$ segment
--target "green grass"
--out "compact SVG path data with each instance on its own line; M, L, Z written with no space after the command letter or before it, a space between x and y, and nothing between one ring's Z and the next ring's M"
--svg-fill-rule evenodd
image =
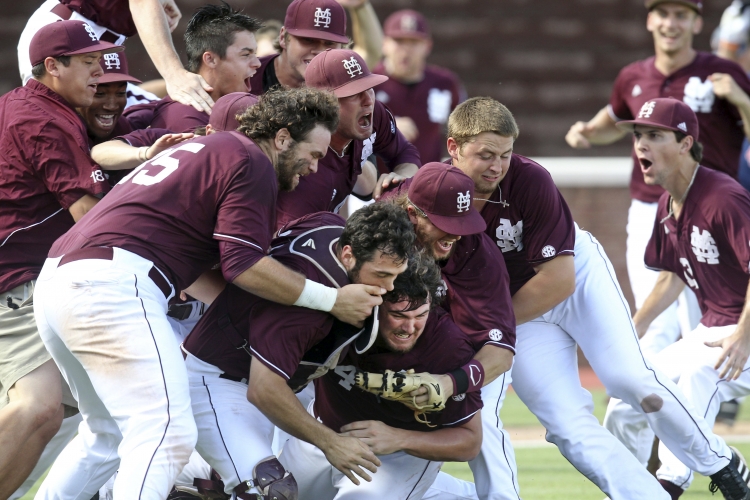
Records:
M597 487L572 467L560 454L556 448L551 447L516 449L516 456L519 473L519 480L522 498L526 500L602 500L604 496ZM538 426L539 422L513 392L507 397L500 415L506 427L523 427ZM708 489L709 479L696 474L696 479L690 488L681 498L687 500L717 500L718 496L712 496ZM443 469L450 474L462 479L472 481L472 474L466 463L446 463ZM595 406L594 414L602 421L606 408L607 396L603 390L593 390L592 394ZM750 444L735 444L745 457L750 458ZM750 412L740 412L738 421L750 421ZM37 490L37 485L21 500L32 500Z

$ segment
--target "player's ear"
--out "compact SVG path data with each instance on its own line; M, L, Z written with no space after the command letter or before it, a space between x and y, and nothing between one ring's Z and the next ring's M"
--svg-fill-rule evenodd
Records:
M212 69L216 67L220 59L217 54L210 51L207 51L202 54L201 61L202 65Z
M287 33L284 26L282 26L280 30L279 37L279 45L282 49L286 50L287 46L286 33Z
M60 71L58 65L60 64L59 61L52 57L47 57L44 61L45 69L47 73L54 77L60 78Z
M407 209L407 213L412 224L417 225L418 223L418 218L416 210L413 205L409 205L405 208Z
M703 17L697 14L693 24L693 28L692 31L693 35L697 35L702 31L703 25Z
M448 136L447 141L447 150L450 156L453 160L457 160L460 148L454 138Z
M341 249L339 259L341 263L347 271L353 269L356 265L356 259L353 254L352 247L349 245L344 245Z
M274 139L274 143L278 151L284 151L288 148L292 141L291 136L287 128L283 128L278 130Z
M694 139L693 137L688 135L683 140L680 145L680 153L685 154L689 155L692 147L694 143Z

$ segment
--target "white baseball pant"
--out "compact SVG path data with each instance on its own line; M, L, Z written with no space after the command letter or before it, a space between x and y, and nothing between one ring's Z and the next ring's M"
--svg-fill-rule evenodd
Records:
M294 475L299 489L299 500L380 500L384 499L413 500L421 499L435 479L443 462L430 461L412 456L402 451L387 455L378 455L381 465L375 474L369 473L372 478L371 483L360 478L360 485L356 485L347 477L328 462L322 450L307 442L291 437L284 445L279 460L286 469ZM308 412L312 413L313 401L308 408Z
M719 378L719 373L714 367L722 348L712 348L705 346L704 342L717 340L730 335L736 330L736 325L710 328L701 325L683 339L678 341L650 359L653 365L674 381L700 415L702 415L709 427L713 427L721 402L744 396L750 394L750 361L746 364L742 374L738 380L731 381ZM640 451L639 460L648 460L648 455L635 448L635 444L644 440L638 434L645 432L652 435L644 418L621 401L612 399L608 408L606 419L618 438L635 453ZM659 456L663 466L657 471L657 477L671 482L686 490L689 486L693 475L691 469L680 461L667 447L660 443Z
M193 413L198 429L197 451L221 476L225 486L225 492L229 494L242 482L253 479L253 470L256 464L264 459L274 455L271 447L274 431L274 426L263 413L248 401L247 396L248 385L244 383L220 378L222 370L186 352L185 362L188 372ZM253 487L249 492L258 493Z
M78 402L83 421L79 427L79 434L65 449L53 466L37 494L37 499L90 499L120 466L114 487L115 496L120 499L162 499L167 496L177 475L188 461L197 439L197 431L191 412L187 373L170 325L166 318L167 298L148 276L153 263L130 252L115 247L113 260L90 259L71 262L58 268L59 258L47 260L37 281L35 315L42 339Z

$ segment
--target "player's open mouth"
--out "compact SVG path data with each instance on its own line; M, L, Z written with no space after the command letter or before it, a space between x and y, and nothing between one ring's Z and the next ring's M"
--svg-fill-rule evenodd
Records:
M358 120L358 125L362 128L370 128L372 115L371 114L367 114L363 116Z
M99 114L94 116L97 123L101 128L105 129L109 129L114 127L115 123L115 114Z
M251 80L252 74L251 76L246 78L244 81L244 83L246 87L248 92L252 91L251 90Z
M641 166L644 171L649 169L652 166L653 162L647 159L643 158L638 158L639 162Z
M455 240L445 241L447 240L437 240L437 245L441 251L445 252L449 252L455 242Z

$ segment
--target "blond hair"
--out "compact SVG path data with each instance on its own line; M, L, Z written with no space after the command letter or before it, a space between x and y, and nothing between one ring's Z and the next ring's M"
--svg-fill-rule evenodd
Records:
M450 115L448 121L448 136L454 139L460 148L481 133L488 132L497 134L503 137L512 137L515 141L519 134L519 129L513 116L506 106L489 97L474 97L458 105Z

